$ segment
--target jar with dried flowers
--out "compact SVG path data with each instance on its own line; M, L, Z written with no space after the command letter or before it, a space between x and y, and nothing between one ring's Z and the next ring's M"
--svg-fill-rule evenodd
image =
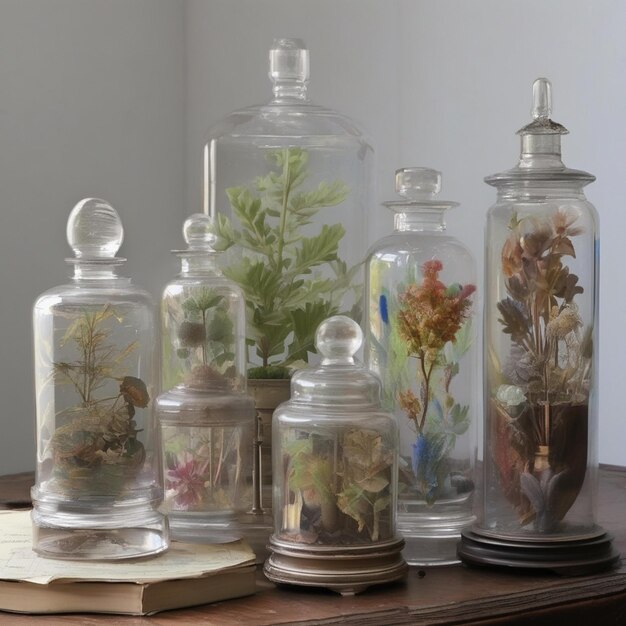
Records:
M252 472L255 456L253 448L255 413L253 399L246 394L245 359L245 315L243 295L239 288L222 274L214 247L215 237L211 232L211 219L203 214L194 214L184 222L183 233L188 249L173 252L181 259L181 274L166 286L162 299L162 373L164 393L157 398L156 405L161 434L162 459L165 488L165 502L173 538L221 542L248 535L254 547L265 545L271 531L271 520L265 524L265 533L259 538L255 533L263 523L263 514L258 505L254 506Z
M486 239L486 275L484 385L485 435L484 466L485 494L481 521L465 533L460 549L462 560L471 563L541 568L576 574L609 567L618 559L605 532L596 523L597 436L598 220L595 208L586 199L582 188L596 179L591 174L565 167L561 159L561 138L568 130L551 119L551 85L543 77L533 83L533 121L521 130L521 154L518 166L485 179L498 190L498 199L488 212Z
M358 324L346 316L334 316L322 323L316 332L316 346L323 358L320 366L298 371L291 380L292 399L278 407L273 419L274 531L270 541L271 555L265 566L265 574L274 582L327 587L343 594L354 594L371 585L404 578L407 567L400 553L404 542L396 533L397 460L398 432L394 417L380 407L380 380L353 358L362 344L362 332Z
M442 178L439 172L425 168L407 168L396 171L396 189L403 199L384 203L395 215L394 232L373 245L366 263L366 362L383 380L383 397L388 409L394 412L400 427L398 526L407 543L403 554L410 565L448 564L457 561L456 548L461 528L473 522L473 469L475 454L475 440L472 426L475 408L476 362L474 347L476 281L475 264L465 245L445 232L444 212L457 204L438 199Z
M159 381L156 308L149 294L117 274L117 267L126 260L115 256L123 240L123 226L115 209L102 200L90 198L80 201L68 216L67 237L75 256L67 260L74 268L72 283L46 291L34 304L34 330L37 443L36 483L32 490L33 549L42 556L76 560L114 560L158 554L168 548L169 539L167 521L158 509L164 493L158 465L156 428L153 419L153 400Z

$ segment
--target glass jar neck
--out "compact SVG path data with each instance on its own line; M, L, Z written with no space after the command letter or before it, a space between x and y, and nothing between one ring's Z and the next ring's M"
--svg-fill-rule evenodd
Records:
M441 232L445 231L446 227L444 216L445 209L424 208L419 209L405 210L396 210L394 217L394 230L398 232L422 232L426 231L431 232Z
M561 159L561 134L534 134L530 133L521 135L521 147L520 160L518 166L521 169L528 169L532 168L543 169L563 169L565 166Z
M119 281L130 282L130 278L122 277L117 274L117 268L123 261L121 259L111 263L80 261L73 259L67 260L74 265L74 271L72 277L73 281Z
M307 86L306 82L300 80L288 79L275 79L273 85L273 102L291 101L296 102L308 102Z
M194 274L199 274L217 276L221 276L222 272L217 263L216 256L215 254L206 253L202 254L180 254L181 262L181 275L186 276Z

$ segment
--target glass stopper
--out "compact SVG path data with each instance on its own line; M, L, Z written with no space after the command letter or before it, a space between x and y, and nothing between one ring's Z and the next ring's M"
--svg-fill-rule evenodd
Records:
M330 359L334 360L339 359L351 361L353 356L361 346L363 339L363 334L361 328L354 320L342 315L338 315L329 318L320 324L316 332L315 341L315 345L319 353L326 359Z
M309 78L309 51L301 39L295 39L284 38L280 39L275 39L269 53L270 67L269 74L270 78L274 81L292 80L302 82L307 82Z
M68 219L66 231L67 241L77 258L114 258L123 241L123 228L121 220L116 210L104 200L93 198L88 198L80 201L72 210Z
M397 194L412 200L434 195L439 193L441 189L441 173L434 169L418 167L400 169L396 171L396 177L395 181Z
M533 119L547 119L551 117L552 107L551 84L549 80L545 78L537 78L533 84L533 103L531 112Z
M197 213L192 215L184 222L183 229L183 237L190 250L203 250L209 252L213 252L217 237L212 231L212 222L210 217L203 213Z

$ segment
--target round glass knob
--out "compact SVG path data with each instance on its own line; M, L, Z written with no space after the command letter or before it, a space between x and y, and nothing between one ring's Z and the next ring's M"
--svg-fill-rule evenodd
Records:
M184 223L183 228L183 235L184 239L187 244L189 249L194 250L205 250L208 252L212 251L217 238L211 229L212 223L211 218L205 214L201 213L192 214Z
M441 188L441 173L434 169L418 167L400 169L396 171L396 191L405 198L412 199L416 199L434 195L440 192Z
M121 220L116 210L104 200L93 198L88 198L80 201L72 210L68 219L66 231L67 241L77 258L114 258L123 241L123 228Z
M329 318L320 324L316 332L315 343L317 350L323 357L331 359L351 359L361 346L363 339L363 334L359 325L353 320L345 316L340 315Z

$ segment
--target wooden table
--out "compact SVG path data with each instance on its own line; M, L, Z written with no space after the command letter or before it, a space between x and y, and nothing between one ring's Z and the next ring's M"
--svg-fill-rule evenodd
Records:
M149 617L131 617L95 615L33 616L0 613L0 623L21 626L32 624L74 625L119 624L126 626L145 624L156 626L209 624L213 626L287 624L312 625L335 624L357 624L361 626L384 624L478 624L547 625L626 626L626 562L622 559L620 568L609 572L589 577L563 578L552 575L534 575L452 566L419 570L412 568L407 583L373 588L356 597L343 597L321 590L279 589L258 574L258 592L255 596L188 609L172 611ZM599 499L599 522L614 535L616 547L626 556L626 469L604 468L601 472ZM32 473L0 477L0 506L13 507L28 504L28 489L33 480Z

